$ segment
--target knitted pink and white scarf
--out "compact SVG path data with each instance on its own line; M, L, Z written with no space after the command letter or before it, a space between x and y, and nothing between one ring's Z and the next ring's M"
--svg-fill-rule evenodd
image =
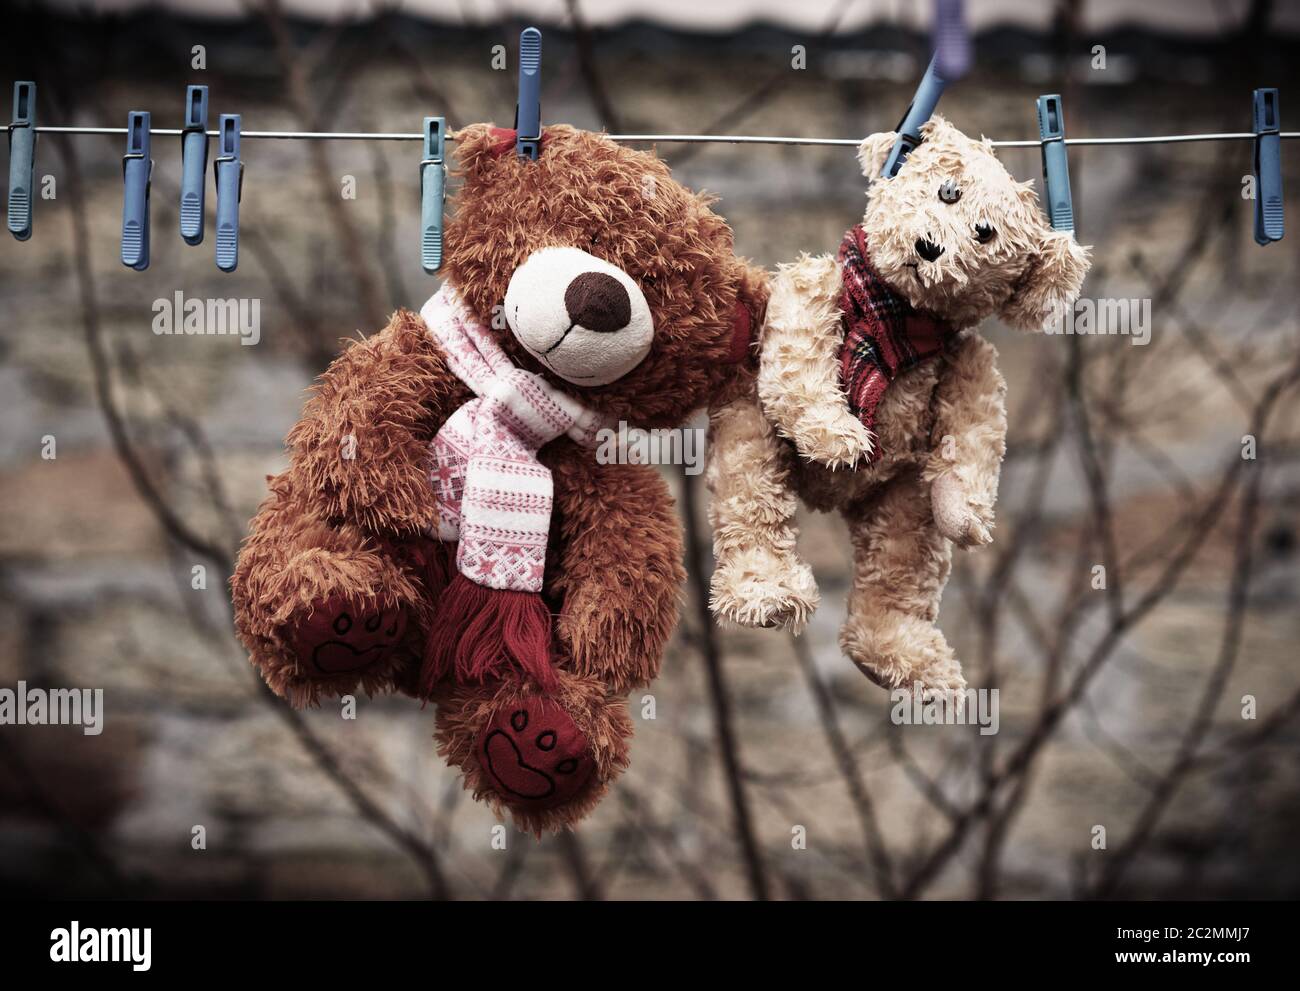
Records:
M440 597L426 646L422 679L427 691L453 669L460 681L478 681L499 676L514 663L546 689L555 686L550 656L551 615L541 595L553 500L552 472L538 461L538 449L564 434L583 446L594 447L603 422L598 415L536 374L515 366L487 329L478 323L451 288L445 285L421 310L421 316L445 352L449 369L477 395L454 412L434 438L432 479L438 511L437 537L446 542L457 542L456 573Z

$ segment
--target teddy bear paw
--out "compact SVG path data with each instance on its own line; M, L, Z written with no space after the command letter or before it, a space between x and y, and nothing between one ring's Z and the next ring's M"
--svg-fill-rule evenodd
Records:
M744 627L802 631L818 604L819 594L811 569L797 555L761 549L750 549L730 555L716 567L711 582L711 608L716 615Z
M914 669L904 674L896 670L874 668L865 664L859 664L860 670L874 683L890 692L900 691L912 698L919 696L922 703L938 702L946 705L949 699L959 712L963 709L967 684L959 663L953 657L922 669Z
M336 595L316 604L309 613L300 618L292 634L291 641L303 669L309 676L324 677L357 672L388 660L401 643L408 623L408 609L400 605L385 607L375 603L354 602Z
M991 513L986 513L972 503L960 481L952 474L944 474L935 479L931 486L931 507L936 526L941 534L961 547L967 548L988 545L992 540L992 523Z
M836 408L831 410L809 412L800 427L801 436L795 444L802 455L832 470L849 470L870 459L875 448L875 436L860 420L845 409Z
M911 673L911 680L906 686L907 692L915 698L918 694L923 704L935 701L946 704L950 699L959 712L964 706L965 694L967 684L958 661L950 657L926 669L916 670Z
M847 655L869 680L891 692L900 690L914 696L919 693L923 702L953 694L959 707L964 697L966 683L959 663L943 635L931 621L886 608L882 611L851 614L840 634L841 645Z
M595 770L595 763L587 737L558 703L541 696L531 696L498 709L481 732L476 748L489 781L508 807L533 812L555 808L569 802L582 792Z

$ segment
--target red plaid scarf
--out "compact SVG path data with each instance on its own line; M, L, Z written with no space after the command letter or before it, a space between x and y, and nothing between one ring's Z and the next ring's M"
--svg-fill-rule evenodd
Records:
M842 273L841 313L845 336L840 351L840 379L851 412L874 434L877 408L889 384L904 372L939 354L954 328L949 324L915 310L910 303L887 286L870 263L864 228L859 224L848 231L839 249L838 260ZM877 443L868 461L877 461L881 453Z

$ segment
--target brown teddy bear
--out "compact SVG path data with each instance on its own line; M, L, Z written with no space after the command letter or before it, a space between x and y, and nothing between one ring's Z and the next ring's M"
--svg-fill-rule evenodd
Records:
M846 235L838 255L804 256L780 268L772 284L755 393L712 409L709 482L717 564L711 587L714 613L744 626L802 628L819 599L811 571L796 553L796 495L814 510L841 512L850 527L854 575L840 645L865 674L883 687L920 690L923 696L964 689L960 666L935 621L950 567L951 546L972 547L989 543L1006 430L1005 384L995 365L996 350L976 332L980 322L996 314L1021 329L1040 330L1056 308L1076 299L1089 266L1088 250L1046 224L1031 183L1017 183L997 159L989 141L972 141L938 116L922 128L923 141L892 179L879 176L897 134L872 134L858 148L869 197L863 221Z
M532 832L572 825L592 808L627 763L631 726L624 697L655 677L675 620L684 577L680 526L666 484L652 467L597 459L595 439L620 421L641 429L676 427L696 408L753 390L750 328L760 326L767 295L761 273L735 257L730 227L653 156L566 126L548 127L536 162L515 155L515 132L477 124L457 134L460 185L445 233L444 286L419 314L399 310L380 333L349 345L321 377L288 439L292 458L253 520L232 580L237 632L269 685L297 707L361 688L370 693L395 689L435 702L438 750L465 775L466 786Z

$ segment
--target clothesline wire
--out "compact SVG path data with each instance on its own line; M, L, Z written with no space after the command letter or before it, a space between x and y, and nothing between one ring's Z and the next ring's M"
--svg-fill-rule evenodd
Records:
M610 134L613 141L632 143L712 143L772 145L857 147L862 139L844 138L816 138L750 135L628 134ZM1255 132L1223 132L1219 133L1101 137L1065 138L1064 144L1079 146L1130 145L1242 140L1255 139ZM316 132L247 130L241 132L241 139L400 141L422 141L423 133L395 132ZM126 135L126 127L94 127L38 125L35 132L76 135ZM995 148L1038 148L1042 141L1029 139L992 141ZM175 128L151 128L151 134L158 136L180 136L186 132ZM1300 132L1280 132L1282 139L1300 138ZM209 129L208 136L219 137L219 131ZM449 134L446 140L455 141L455 135Z

